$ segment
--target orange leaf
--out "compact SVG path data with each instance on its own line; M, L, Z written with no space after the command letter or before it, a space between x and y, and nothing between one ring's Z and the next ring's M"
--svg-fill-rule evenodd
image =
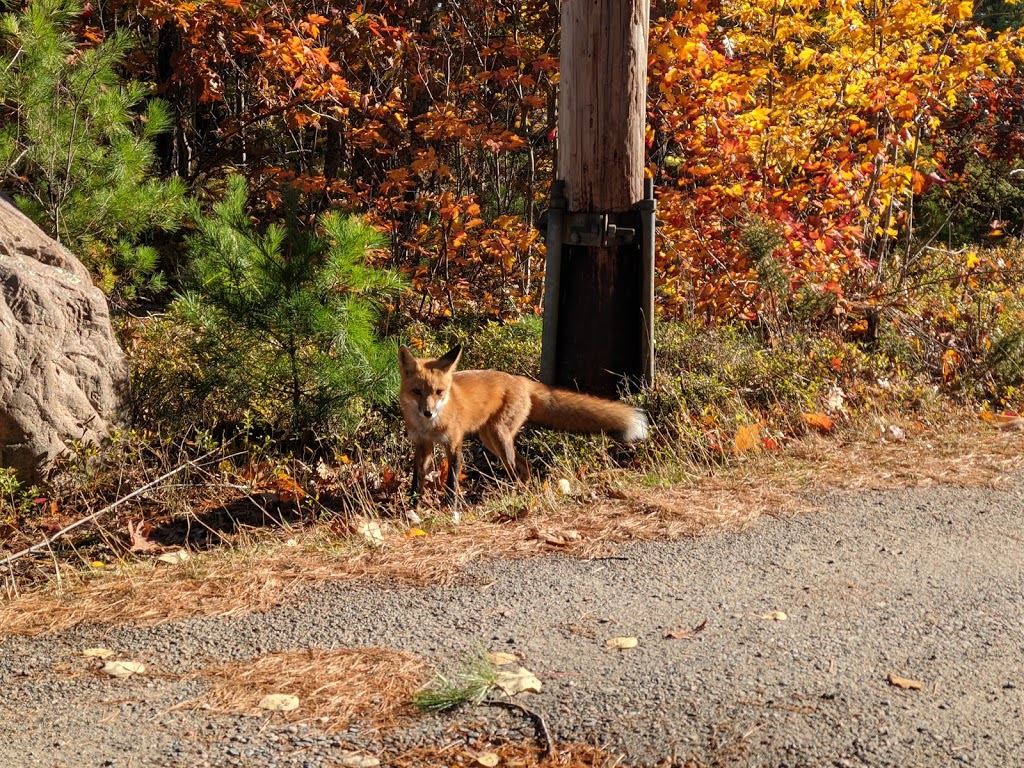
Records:
M734 437L734 447L737 454L752 450L759 446L758 438L759 426L758 424L740 426L737 430Z
M947 349L943 356L943 380L948 381L954 378L961 361L961 357L957 351L952 349Z
M824 432L830 432L834 427L834 423L830 417L823 413L809 413L805 412L800 414L805 423L810 426L818 429Z
M279 473L276 482L276 494L279 502L284 503L291 503L296 501L300 501L307 495L301 487L296 480L284 473Z

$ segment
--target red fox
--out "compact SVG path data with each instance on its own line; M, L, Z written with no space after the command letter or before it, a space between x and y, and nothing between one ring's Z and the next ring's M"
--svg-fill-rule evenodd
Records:
M401 380L400 401L409 437L414 449L413 495L419 494L432 464L435 444L443 444L448 460L446 494L451 501L458 498L463 439L468 435L477 433L485 447L500 460L513 479L526 483L530 476L529 464L515 452L514 438L526 422L557 430L581 432L605 432L624 442L644 440L648 434L648 422L643 412L625 404L565 390L552 388L528 378L493 370L455 371L461 352L461 346L456 346L438 359L418 359L403 345L399 350Z

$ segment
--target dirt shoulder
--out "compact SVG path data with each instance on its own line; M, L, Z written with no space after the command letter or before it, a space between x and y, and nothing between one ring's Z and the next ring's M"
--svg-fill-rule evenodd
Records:
M407 652L450 674L485 649L511 652L543 681L544 689L523 702L543 718L557 750L571 743L597 744L624 764L799 765L1010 765L1023 751L1024 570L1020 568L1024 526L1024 483L1011 479L994 488L931 488L836 492L811 498L819 512L762 517L742 531L669 542L622 544L610 558L539 557L514 561L482 559L470 565L459 583L444 587L372 589L341 581L305 585L265 613L177 619L155 626L83 626L35 638L0 638L0 682L9 697L0 715L0 765L331 766L369 757L386 765L473 763L476 755L536 741L535 721L521 713L485 706L432 717L393 716L388 726L367 710L329 734L325 722L298 723L285 714L215 714L207 698L210 682L200 672L216 664L286 651L377 646ZM150 665L150 674L126 680L108 678L82 662L81 649L103 646ZM639 638L633 650L609 650L605 640L619 635ZM920 683L920 689L904 689L889 683L890 674Z

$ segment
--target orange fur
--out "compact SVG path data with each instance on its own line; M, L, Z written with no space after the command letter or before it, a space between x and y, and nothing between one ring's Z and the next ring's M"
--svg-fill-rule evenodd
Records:
M400 401L409 437L414 447L413 493L419 492L432 463L435 444L444 446L449 462L446 489L449 497L456 498L461 467L461 447L466 435L477 434L487 449L499 459L513 478L525 483L530 477L529 464L515 452L514 438L526 422L561 431L606 432L624 441L643 440L647 435L647 421L642 412L625 404L565 390L552 388L527 378L493 370L455 371L462 348L456 347L440 358L418 359L404 346L399 351L401 378Z

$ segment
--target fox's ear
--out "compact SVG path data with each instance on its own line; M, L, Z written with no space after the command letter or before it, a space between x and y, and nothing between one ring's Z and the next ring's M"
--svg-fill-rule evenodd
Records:
M401 345L398 351L400 370L403 376L413 374L417 368L417 363L416 359L406 345Z
M446 371L454 369L461 355L462 348L460 344L451 349L436 361L436 367Z

